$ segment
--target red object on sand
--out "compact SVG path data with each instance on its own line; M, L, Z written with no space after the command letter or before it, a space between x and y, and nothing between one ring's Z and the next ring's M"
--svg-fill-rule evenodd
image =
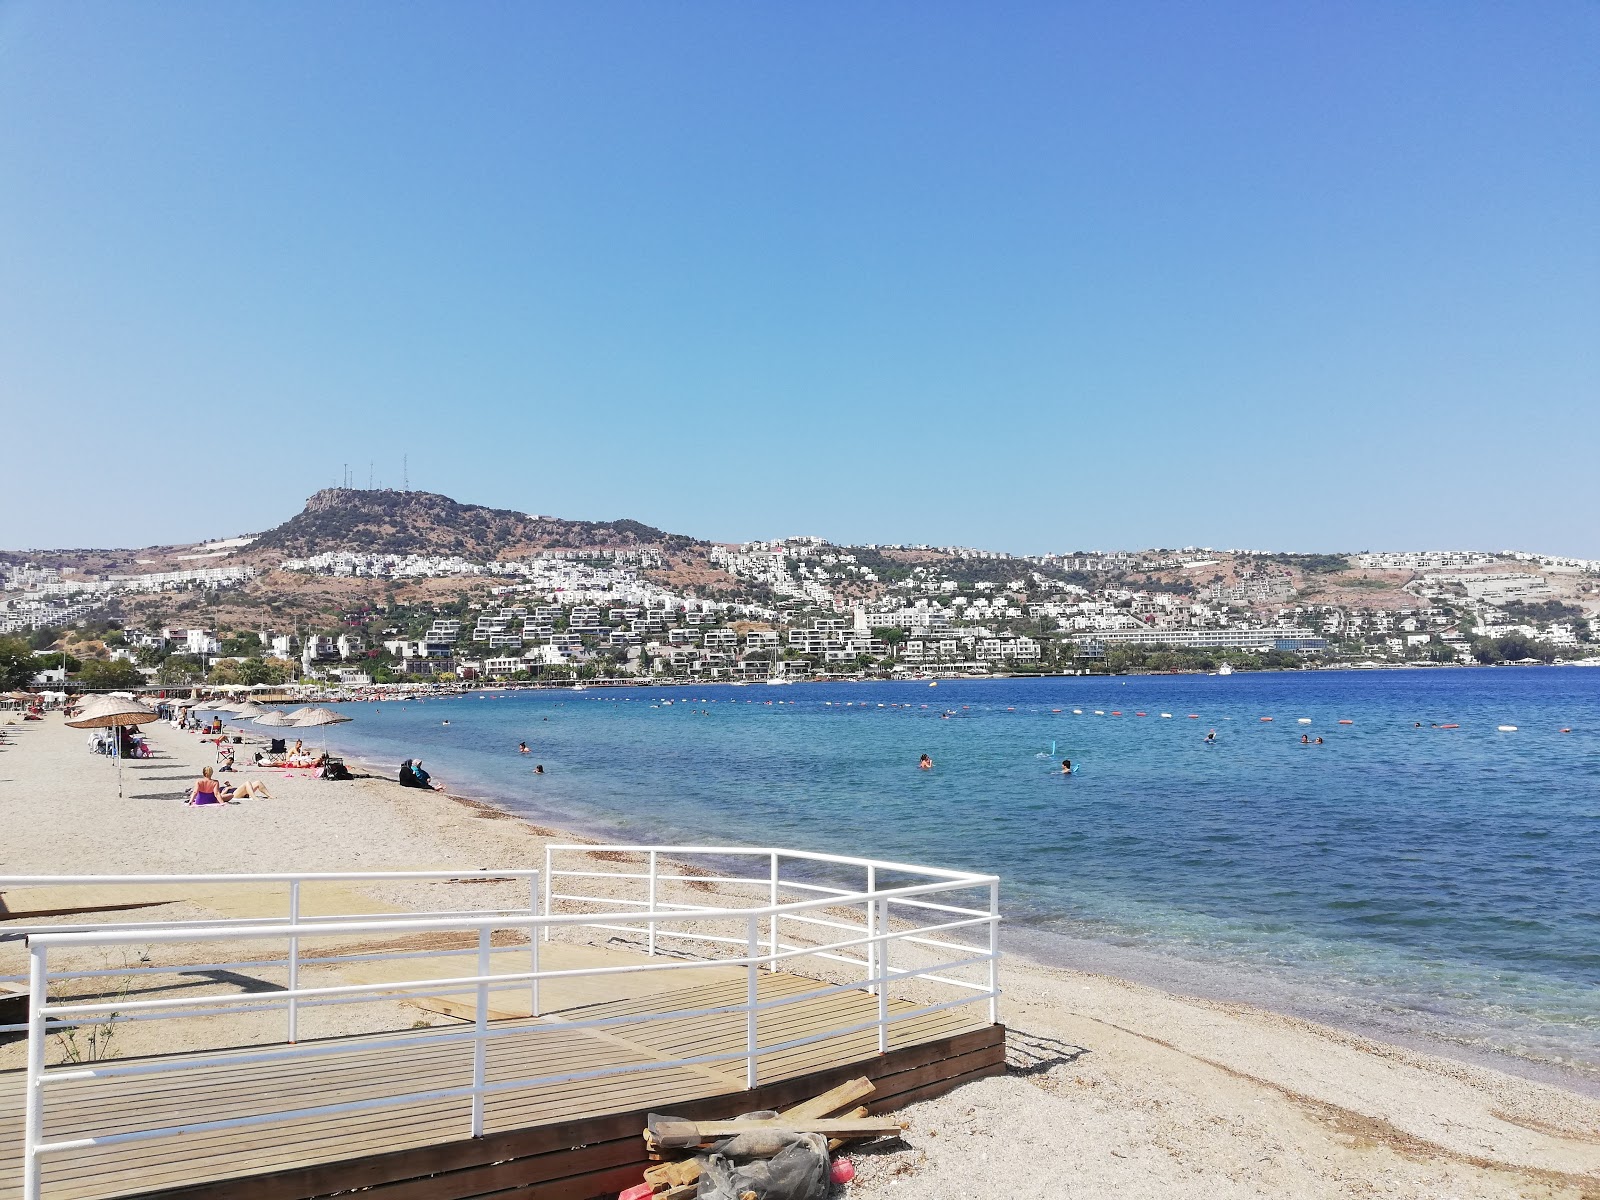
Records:
M832 1182L841 1184L851 1181L855 1176L855 1170L852 1160L846 1156L833 1159L830 1169L830 1177Z
M653 1185L647 1182L643 1182L625 1190L619 1193L618 1200L645 1200L653 1194Z

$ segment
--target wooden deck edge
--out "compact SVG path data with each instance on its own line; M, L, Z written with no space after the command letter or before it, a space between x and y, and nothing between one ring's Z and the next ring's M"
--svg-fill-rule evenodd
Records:
M324 1164L125 1195L119 1200L316 1200L339 1192L360 1191L376 1200L470 1200L516 1196L552 1200L583 1200L639 1182L647 1162L640 1132L649 1108L565 1122L559 1122ZM669 1105L675 1115L706 1119L795 1104L860 1074L880 1085L871 1108L880 1113L942 1093L965 1082L1004 1071L1005 1027L993 1025L769 1084Z

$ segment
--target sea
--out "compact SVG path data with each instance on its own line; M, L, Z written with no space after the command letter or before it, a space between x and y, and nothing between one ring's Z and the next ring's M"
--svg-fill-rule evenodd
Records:
M1054 964L1121 976L1194 996L1241 1001L1600 1094L1600 670L1572 666L1467 669L1285 672L1154 676L654 687L479 692L457 697L340 705L355 720L328 729L329 744L384 775L410 756L450 788L559 828L626 843L777 845L996 873L1001 877L1005 948Z

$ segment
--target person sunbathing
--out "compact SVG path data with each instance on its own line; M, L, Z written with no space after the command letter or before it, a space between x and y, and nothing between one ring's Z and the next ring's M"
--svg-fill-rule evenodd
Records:
M221 794L218 782L214 779L212 768L208 766L203 769L201 778L196 781L187 800L189 805L212 805L226 802L226 797Z
M256 780L245 780L234 786L226 783L220 784L218 793L224 802L234 802L238 797L272 799L270 794L264 782Z

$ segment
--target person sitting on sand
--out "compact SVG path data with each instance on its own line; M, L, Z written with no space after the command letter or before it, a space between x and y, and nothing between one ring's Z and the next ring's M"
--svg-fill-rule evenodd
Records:
M220 794L219 786L213 775L212 767L208 766L203 768L202 777L196 781L187 800L190 805L208 805L224 803L226 798Z
M416 760L413 765L412 774L416 781L415 786L426 788L443 792L443 786L432 782L430 774L423 769L422 760Z
M931 770L933 766L933 762L931 758L927 753L921 755L919 762L919 769L926 770Z
M218 755L220 763L219 772L233 772L235 768L235 752L232 746L219 747Z

